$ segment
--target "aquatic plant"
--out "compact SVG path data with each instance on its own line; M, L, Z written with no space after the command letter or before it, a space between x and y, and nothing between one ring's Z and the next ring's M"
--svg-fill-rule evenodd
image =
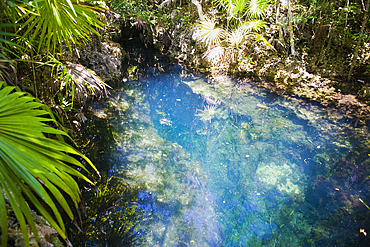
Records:
M74 232L70 237L75 246L137 246L144 243L143 236L141 232L140 225L143 219L143 211L137 207L138 190L131 187L121 179L114 177L105 178L96 185L88 188L86 192L84 192L83 197L85 202L80 219L81 221L75 223L81 227L79 232ZM70 227L73 228L72 224Z
M150 97L142 97L142 91L134 86L120 94L122 102L125 94L133 96L128 109L122 106L122 112L116 110L123 104L117 101L113 110L121 114L114 117L116 139L120 146L120 161L115 172L132 186L141 189L147 196L145 207L141 196L138 201L150 216L146 238L152 244L164 245L269 246L277 243L299 246L317 243L333 243L331 236L343 240L343 237L333 235L337 230L329 226L341 227L339 222L352 216L359 205L368 211L359 201L360 191L342 193L343 186L348 186L353 190L362 178L356 170L354 164L364 164L360 167L368 167L364 161L369 153L357 147L352 154L354 158L359 150L363 160L348 160L352 169L342 169L340 161L329 174L330 179L310 182L307 174L322 172L323 165L328 169L333 166L333 160L342 160L344 151L356 146L346 137L345 130L340 130L340 137L334 137L339 129L324 124L325 118L302 119L296 112L300 108L287 101L274 98L265 98L264 91L260 92L247 85L235 85L232 80L210 82L197 78L181 77L200 100L195 104L186 104L186 113L193 113L204 101L205 95L211 104L195 114L183 115L180 109L181 104L165 106L165 99L178 99L178 93L194 96L190 90L184 92L181 86L162 88L156 77L152 85L145 81L144 89L150 84ZM172 127L160 125L162 116L172 120ZM205 123L199 120L204 110L212 112L212 117L206 115ZM316 130L327 127L332 131L330 136ZM339 191L333 185L344 182ZM195 98L182 97L181 103ZM220 103L218 107L211 106L217 99ZM334 182L332 176L341 177ZM164 78L161 83L169 85ZM146 121L141 119L146 114ZM365 181L361 187L366 188Z
M290 194L301 194L304 190L303 184L305 180L305 176L299 172L295 164L284 164L280 165L273 162L269 164L259 164L256 174L258 178L261 182L265 183L264 186L271 189L271 187L279 190L282 192Z

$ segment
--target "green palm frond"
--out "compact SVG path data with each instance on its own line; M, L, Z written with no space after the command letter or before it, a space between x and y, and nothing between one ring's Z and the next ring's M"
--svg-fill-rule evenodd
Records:
M90 70L79 64L75 64L67 62L66 66L60 62L56 64L57 73L58 78L61 82L60 89L65 91L72 96L72 103L76 97L80 102L85 102L89 96L108 96L107 87L110 88L110 86L105 83L97 76L95 72Z
M276 51L276 50L273 45L272 45L261 35L257 33L253 33L254 37L255 35L256 41L257 42L262 41L264 45L275 51Z
M225 9L227 13L228 16L232 16L234 8L234 1L232 0L214 0L214 5L215 3L216 8L223 9Z
M86 68L80 64L74 64L69 62L65 65L66 71L71 77L71 82L74 87L75 95L81 99L85 96L82 95L100 96L100 95L104 96L108 96L107 87L112 88L108 84L104 83L97 74L93 71Z
M260 18L264 15L266 10L271 7L270 0L249 0L246 11L247 11L247 15L253 18Z
M234 6L233 10L232 11L234 17L239 18L243 17L245 14L245 10L250 3L250 1L248 0L233 0Z
M45 122L53 122L52 118L45 118L51 114L46 110L44 105L40 103L34 98L14 87L6 86L4 82L0 82L0 224L2 232L2 246L6 246L8 228L6 203L9 203L19 222L26 246L30 246L28 236L27 222L38 242L39 238L26 198L62 237L66 239L65 229L61 215L54 201L56 201L72 220L74 217L64 195L69 196L76 207L80 199L80 192L77 184L72 176L92 183L88 178L71 166L84 171L88 171L79 161L69 155L70 154L81 157L97 172L90 160L67 144L63 142L45 137L45 134L52 135L63 135L68 137L66 133L48 126Z
M32 10L32 6L27 1L15 0L10 1L0 1L0 10L1 8L0 17L0 50L4 50L0 52L0 57L6 60L11 63L11 62L4 53L4 51L12 54L18 58L17 50L21 50L25 49L24 45L20 45L18 41L19 41L20 36L17 35L17 30L23 25L18 21L27 14L33 13Z
M261 20L254 20L252 21L244 22L235 29L227 33L227 37L226 40L229 46L234 47L239 47L245 40L249 35L255 36L255 32L260 32L263 28L267 27L267 23Z
M262 17L267 9L271 7L271 1L269 0L214 0L214 3L216 7L220 9L224 9L227 13L228 16L231 17L240 19L247 15L248 16L252 18L258 18Z
M33 3L38 6L37 10L38 10L37 14L30 15L24 25L27 29L22 37L26 40L34 41L38 41L38 50L40 50L43 45L46 45L46 50L55 53L56 46L59 44L66 44L71 50L73 45L79 45L90 40L90 32L99 35L95 28L103 29L104 24L96 18L97 16L102 9L86 3L86 0L82 3L73 3L69 0L37 0Z
M59 87L61 92L65 92L65 95L72 97L72 103L76 97L80 102L84 102L89 97L97 96L98 97L106 97L109 93L107 88L111 88L109 85L102 81L100 77L93 71L86 68L83 65L71 63L67 61L65 64L53 58L50 59L50 60L44 63L36 62L40 66L48 65L52 67L51 73L51 77L56 77L56 81L60 83Z
M8 52L18 57L18 56L14 51L15 49L24 48L22 47L16 43L15 43L14 39L18 37L19 36L15 34L8 31L9 28L14 28L15 24L7 23L0 23L0 50L3 50ZM0 52L0 57L11 63L11 62L6 56L3 52Z
M254 21L250 21L242 23L238 28L240 30L245 33L248 33L253 31L255 32L259 32L263 29L267 27L267 23L265 21L259 20L252 20Z
M207 46L211 46L218 45L220 44L222 39L226 36L226 33L224 29L216 27L216 23L214 21L210 20L206 20L198 23L197 26L196 35L195 35L197 40L203 43Z
M230 32L228 32L228 35L226 39L228 46L231 47L237 48L244 42L246 34L245 33L243 29L235 29Z
M10 60L0 59L0 81L6 81L8 84L15 85L17 84L17 75L15 67L12 64L12 63L8 61Z

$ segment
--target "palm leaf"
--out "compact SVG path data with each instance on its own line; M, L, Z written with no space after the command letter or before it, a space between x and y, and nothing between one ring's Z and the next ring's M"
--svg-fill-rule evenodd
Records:
M112 88L108 84L104 83L100 78L95 72L86 68L80 64L75 64L67 62L65 66L66 71L65 72L69 74L71 78L72 83L76 89L77 96L81 99L83 94L88 95L94 95L98 96L101 95L106 96L108 95L107 88Z
M229 47L238 48L244 42L246 33L241 29L235 29L230 32L228 32L228 35L226 39L227 43Z
M66 94L72 96L72 104L74 99L74 98L78 98L80 102L84 102L90 96L104 97L109 94L106 88L111 88L108 84L104 83L98 75L93 71L86 68L80 64L74 64L67 61L66 64L64 64L57 60L53 58L52 59L44 63L37 62L39 66L48 65L52 67L52 77L57 76L57 78L60 82L60 91L64 90Z
M220 44L222 39L226 36L226 33L224 29L216 27L216 25L214 21L210 20L206 20L199 22L197 25L197 29L195 33L195 38L199 41L203 43L207 46L216 46Z
M14 50L19 48L23 49L24 48L14 42L13 41L11 38L15 38L19 36L15 34L7 31L6 29L10 27L14 27L16 25L14 24L4 23L0 23L0 50L4 50L18 57L18 55L11 50ZM6 56L6 55L1 52L0 55L0 57L12 64L12 63Z
M32 11L28 11L20 5L27 6L32 9L32 7L28 1L14 0L12 1L0 1L0 7L1 11L0 16L0 50L4 50L0 53L0 57L6 60L11 63L11 62L6 56L3 51L10 53L17 57L18 57L17 50L23 50L25 47L19 44L17 40L21 37L16 34L18 28L22 25L19 21L24 16L28 13L32 13Z
M9 62L9 60L0 59L0 81L5 81L9 84L11 84L13 85L17 83L17 76L15 67Z
M246 11L247 15L253 18L260 18L264 15L266 10L271 7L270 0L250 0L247 6L245 7L247 8Z
M47 52L51 50L54 54L58 44L66 44L71 50L73 45L79 45L90 40L90 32L99 35L95 28L103 29L104 24L96 18L97 16L102 9L94 6L81 3L73 3L69 0L36 0L35 2L38 6L38 14L29 16L24 25L27 29L22 37L31 41L38 42L38 50L40 50L45 44Z
M232 11L232 12L235 17L242 18L245 13L245 9L253 0L250 1L246 0L234 0L234 7Z
M223 9L225 9L227 13L228 16L232 16L233 15L233 11L235 7L234 2L233 0L214 0L214 5L215 3L216 8Z
M71 210L62 191L70 197L76 207L81 198L78 186L72 176L82 179L90 183L93 183L80 172L74 169L70 165L86 171L85 167L77 160L68 154L72 154L82 157L92 167L96 170L90 160L67 144L58 140L48 138L43 134L62 135L68 137L66 133L48 126L45 122L54 122L53 118L45 118L50 114L40 102L15 87L6 86L4 82L0 82L0 219L0 224L2 231L2 246L6 246L7 232L7 223L5 219L7 214L6 201L9 202L19 222L26 246L30 246L28 236L27 222L38 241L37 230L33 221L29 206L25 199L25 196L39 212L62 237L66 240L65 228L59 211L54 201L58 202L70 218L74 218ZM42 200L47 207L41 205Z
M272 45L261 35L257 33L252 33L252 35L254 35L256 39L256 42L262 41L264 44L266 46L275 51L276 51L276 50L273 45Z
M266 10L266 9L271 7L270 0L214 0L215 5L217 8L224 9L229 17L240 19L244 17L246 15L252 18L259 18L263 16Z
M215 66L222 62L225 48L223 47L219 45L220 46L212 46L208 47L207 51L203 54L203 58L210 62Z
M259 20L253 20L251 21L243 22L238 28L238 29L243 31L246 34L252 31L259 32L263 29L267 27L267 23L265 21Z

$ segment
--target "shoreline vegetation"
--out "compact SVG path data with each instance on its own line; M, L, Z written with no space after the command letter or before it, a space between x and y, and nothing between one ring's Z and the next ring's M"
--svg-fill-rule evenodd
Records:
M126 80L138 80L143 68L161 73L167 68L161 65L159 56L164 56L197 71L213 76L224 74L237 78L242 83L251 83L268 89L272 92L284 97L289 97L299 102L310 100L320 103L328 112L328 116L335 122L343 118L355 118L354 127L366 126L370 112L370 34L369 9L370 1L281 0L271 1L229 0L201 1L197 0L133 1L110 0L97 2L89 1L72 2L68 0L54 1L39 0L32 1L11 0L0 2L0 94L2 98L0 113L0 134L9 137L9 142L0 144L0 214L1 240L3 246L31 246L48 242L58 246L71 246L68 235L77 230L81 224L78 219L86 208L81 202L81 189L85 200L105 200L111 203L120 195L127 194L127 209L123 214L137 222L133 201L137 195L115 180L112 189L106 189L111 180L100 179L99 174L90 160L97 157L89 139L82 136L83 132L90 131L96 126L90 126L89 112L94 100L103 98L122 86ZM18 131L9 127L6 119L10 110L14 110L12 121L22 122L26 115L34 124L24 131ZM129 50L137 45L154 52L153 62L148 65L141 64L143 58ZM137 241L129 230L136 223L127 227L128 245ZM23 113L14 100L21 101L29 107ZM109 176L109 171L102 167L97 167L105 179ZM33 157L27 156L21 147L31 148ZM36 161L37 157L47 165L39 167ZM65 189L63 178L73 184ZM90 238L99 231L95 229L87 234ZM96 189L103 193L99 194L89 193ZM50 159L53 155L59 157L51 163ZM50 143L56 145L54 151L49 147ZM20 138L15 145L12 138Z

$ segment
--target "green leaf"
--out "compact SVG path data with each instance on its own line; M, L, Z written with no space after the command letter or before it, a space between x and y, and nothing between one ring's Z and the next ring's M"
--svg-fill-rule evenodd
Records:
M8 6L12 7L13 9L15 7L15 3L12 1L8 0L7 2Z
M79 152L64 142L46 137L45 134L54 135L68 136L65 132L53 128L44 123L49 122L55 122L55 119L38 100L21 91L16 87L11 87L0 81L0 218L0 228L6 229L7 222L6 217L7 212L5 198L7 198L18 220L26 246L29 246L27 222L34 235L38 240L37 231L29 207L25 200L26 196L39 212L62 237L66 239L65 228L61 215L51 195L71 219L75 219L64 195L69 195L76 208L80 199L79 189L73 177L92 183L86 176L69 165L79 167L83 172L88 170L77 160L68 154L78 155L86 160L91 167L96 170L91 161ZM2 230L2 245L5 246L8 230ZM49 209L53 212L53 217L48 213ZM51 118L44 117L49 115Z
M104 25L97 17L99 16L102 9L89 4L72 2L71 0L35 0L35 4L38 14L33 13L29 13L22 29L23 33L22 38L34 42L38 42L38 51L45 47L47 51L55 52L57 46L61 48L63 44L66 44L71 50L73 45L80 45L90 40L90 33L100 35L96 30L96 28L103 29ZM32 34L30 38L28 34Z
M2 192L1 194L0 192L0 226L4 235L7 235L8 231L7 213L7 207L6 209L5 199ZM0 246L6 246L7 244L6 238L2 238L2 245ZM1 161L0 163L1 165Z

